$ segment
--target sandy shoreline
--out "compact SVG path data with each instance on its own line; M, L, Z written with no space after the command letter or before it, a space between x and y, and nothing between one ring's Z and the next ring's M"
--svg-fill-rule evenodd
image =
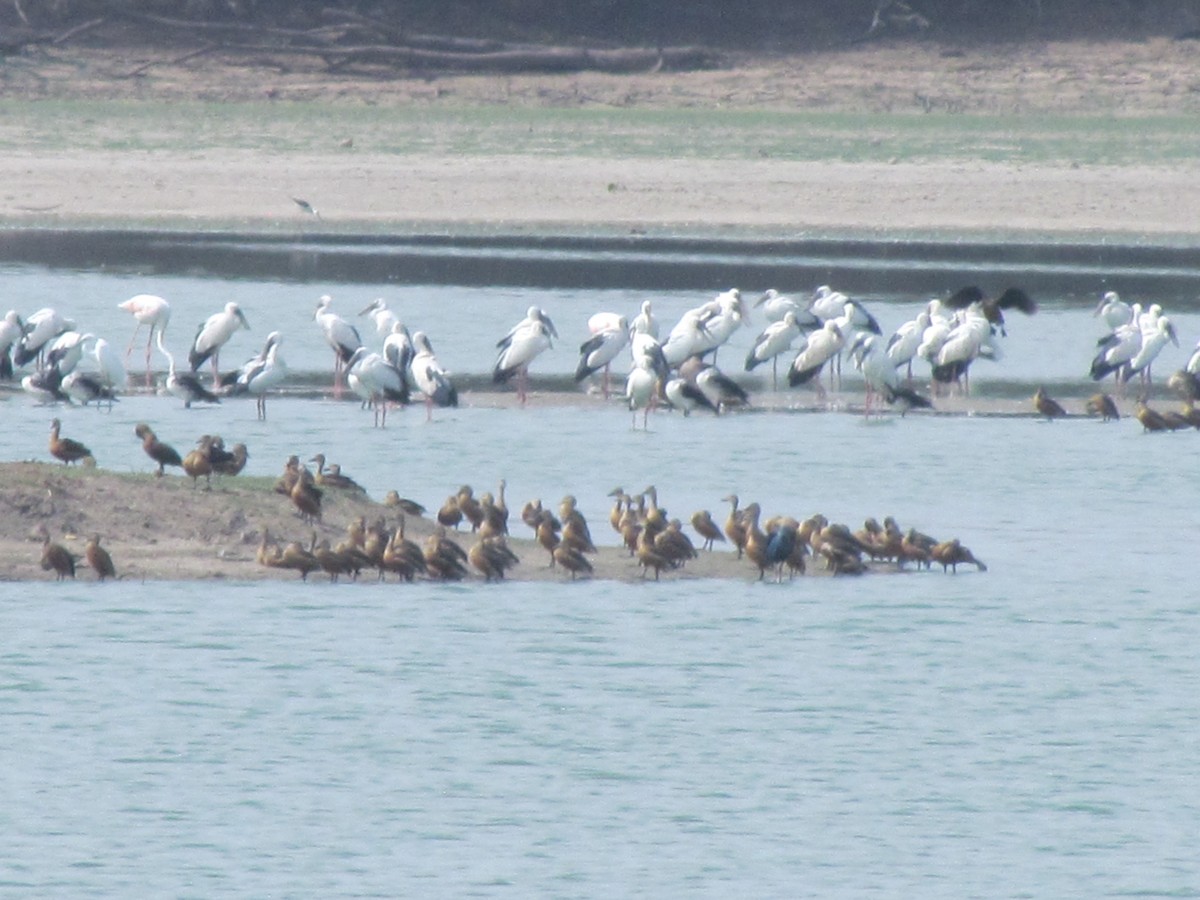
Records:
M997 234L1058 234L1099 239L1111 235L1163 238L1200 233L1194 210L1200 207L1200 165L1167 167L1043 167L997 163L857 164L773 161L737 163L710 161L497 157L439 158L369 156L289 155L281 159L246 151L223 153L171 154L74 153L0 156L0 178L8 186L0 203L0 225L11 227L99 227L240 228L250 230L444 230L451 227L539 233L589 230L711 233L795 236L807 233ZM293 196L308 198L321 212L320 222L309 219L290 201Z
M348 526L361 517L370 524L382 518L390 530L400 524L397 510L356 493L327 490L321 523L313 527L300 521L288 499L272 491L273 478L218 478L210 490L195 490L187 477L119 474L101 469L67 468L58 463L0 463L0 581L54 580L56 574L40 567L43 543L36 530L44 525L53 539L77 558L76 581L97 580L83 559L85 543L97 534L115 563L118 579L146 581L183 580L301 580L295 571L264 566L255 559L264 528L281 547L294 540L308 546L315 539L328 538L333 546L346 537ZM549 553L533 539L533 531L511 511L509 544L521 561L505 576L512 581L570 581L570 574L549 564ZM595 571L588 577L632 583L655 579L617 541L606 520L588 523L601 546L589 558ZM712 552L701 552L683 567L662 571L661 579L719 578L752 581L760 577L757 567L723 546ZM421 544L436 528L435 509L422 516L405 516L406 536ZM468 526L447 534L466 551L477 541ZM915 572L913 565L902 570L890 563L870 563L870 573ZM821 562L809 559L807 578L830 575ZM378 571L367 568L356 583L378 583ZM307 576L310 583L330 583L330 575L317 570ZM474 569L466 580L479 583L486 579ZM701 541L688 525L685 530L699 549ZM185 503L188 515L174 514ZM720 521L722 510L711 511Z

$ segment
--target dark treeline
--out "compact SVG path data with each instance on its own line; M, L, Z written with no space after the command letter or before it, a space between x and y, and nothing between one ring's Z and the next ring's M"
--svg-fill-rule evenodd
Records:
M0 28L37 30L66 29L97 19L141 22L143 39L153 36L153 17L210 24L235 23L275 28L314 29L346 15L360 16L393 30L396 35L437 35L536 44L615 47L703 45L723 49L788 51L904 34L952 40L1024 40L1041 38L1104 37L1132 38L1156 34L1179 35L1200 29L1200 0L907 0L675 0L347 0L0 0Z

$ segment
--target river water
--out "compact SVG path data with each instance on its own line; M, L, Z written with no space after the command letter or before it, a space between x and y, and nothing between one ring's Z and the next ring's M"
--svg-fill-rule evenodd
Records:
M248 402L184 411L173 397L127 396L111 411L40 408L19 394L1 401L0 459L43 459L49 417L89 443L103 468L148 471L131 428L144 419L181 446L208 431L250 444L252 474L276 474L287 454L325 452L377 496L391 487L432 506L464 481L484 490L507 478L510 505L575 493L599 536L611 487L657 485L663 504L684 517L733 491L775 513L823 513L856 526L869 514L965 541L990 570L758 584L750 580L622 584L386 585L153 583L0 585L3 826L0 891L12 896L440 896L1071 897L1199 895L1200 616L1191 570L1199 521L1195 433L1143 435L1135 422L922 416L868 422L854 415L777 412L721 417L655 415L644 434L618 404L498 409L484 402L438 413L429 425L417 408L395 415L382 431L353 403L280 397L260 424ZM121 347L133 327L114 304L139 291L159 292L178 303L169 341L181 350L196 323L229 298L243 303L255 331L239 334L229 353L239 363L272 327L284 331L291 366L319 373L330 360L310 319L317 295L332 292L345 313L385 295L458 372L487 372L495 339L534 301L550 310L564 338L538 371L568 373L588 314L606 307L631 314L649 296L667 322L697 294L227 281L13 267L4 272L10 302L26 312L51 301ZM1011 317L1005 358L977 380L1079 380L1098 332L1088 301L1050 298L1035 318ZM895 298L876 309L886 331L916 311L916 298ZM1200 330L1192 310L1176 316L1183 344L1163 370L1179 365Z

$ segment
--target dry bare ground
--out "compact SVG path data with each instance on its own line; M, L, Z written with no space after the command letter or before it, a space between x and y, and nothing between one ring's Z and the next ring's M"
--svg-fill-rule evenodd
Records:
M145 581L216 579L247 580L299 580L298 572L262 566L255 559L264 528L281 545L295 540L307 546L315 539L328 538L333 546L346 537L348 525L361 517L370 524L382 518L390 529L399 524L399 512L358 493L326 490L321 524L301 523L289 499L273 491L270 479L218 478L209 491L176 474L161 478L42 463L0 463L0 580L40 580L54 578L56 573L41 568L43 542L36 532L41 525L78 559L77 581L96 580L83 560L85 542L95 534L112 556L119 578ZM514 511L510 519L510 545L521 561L506 576L513 581L568 580L571 576L560 567L550 568L548 555ZM681 568L665 570L661 578L758 578L759 569L731 552L704 552ZM654 570L644 571L625 550L608 546L589 556L596 578L632 582L655 577ZM435 529L435 509L420 517L406 516L406 536L420 544ZM477 541L466 526L447 534L465 550ZM374 584L379 573L368 568L359 580ZM318 570L307 577L314 582L329 581L329 576ZM876 564L872 572L897 572L893 565ZM591 522L594 535L609 527L608 522ZM819 564L811 563L810 574L829 575ZM472 569L470 580L483 580L482 574Z
M348 135L317 136L299 153L253 150L130 153L94 146L21 152L18 121L0 122L15 149L0 156L0 220L10 224L55 225L122 223L181 226L294 227L300 218L288 195L313 198L329 227L463 227L537 230L597 227L662 230L752 228L786 234L808 229L1042 232L1143 235L1195 234L1200 200L1200 162L1123 166L983 162L850 164L762 158L733 165L720 160L598 159L572 157L405 155L402 161ZM930 41L873 44L794 56L729 56L725 66L711 71L608 75L403 77L382 69L328 73L309 61L262 56L250 58L134 48L107 52L64 44L5 61L0 97L125 100L284 101L432 111L442 106L781 109L861 112L1014 114L1191 115L1200 110L1200 56L1193 41L1158 40L949 46ZM106 123L92 119L85 128L102 133Z

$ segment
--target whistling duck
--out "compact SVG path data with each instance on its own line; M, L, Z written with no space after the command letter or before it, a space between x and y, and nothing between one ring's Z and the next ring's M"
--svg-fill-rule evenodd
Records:
M719 527L712 518L709 510L701 510L694 513L691 518L691 525L703 540L702 548L710 551L714 549L716 541L725 542L726 538Z
M1067 416L1065 409L1056 401L1045 393L1043 387L1039 386L1033 397L1034 408L1039 415L1050 421Z
M100 537L97 533L85 544L85 557L89 566L94 572L100 581L116 576L115 568L111 557L105 548L100 546Z
M66 465L92 456L91 452L85 445L78 441L70 438L64 438L60 436L61 424L59 418L54 418L51 423L49 443L49 451L55 458L60 460Z
M1088 399L1086 406L1087 413L1091 416L1099 416L1103 422L1119 420L1120 416L1115 402L1111 396L1105 393L1097 393Z
M43 525L38 527L38 532L43 538L42 553L40 559L40 565L43 570L48 571L53 570L56 574L56 581L61 581L68 577L75 579L75 558L63 545L53 542L47 529Z
M930 549L930 556L933 561L942 564L944 572L947 568L956 573L958 564L975 564L979 572L987 572L987 566L975 557L968 548L962 546L958 538L936 544Z
M590 576L593 572L593 565L581 551L569 545L560 544L553 550L552 559L565 570L570 573L571 580L575 580L580 575Z

